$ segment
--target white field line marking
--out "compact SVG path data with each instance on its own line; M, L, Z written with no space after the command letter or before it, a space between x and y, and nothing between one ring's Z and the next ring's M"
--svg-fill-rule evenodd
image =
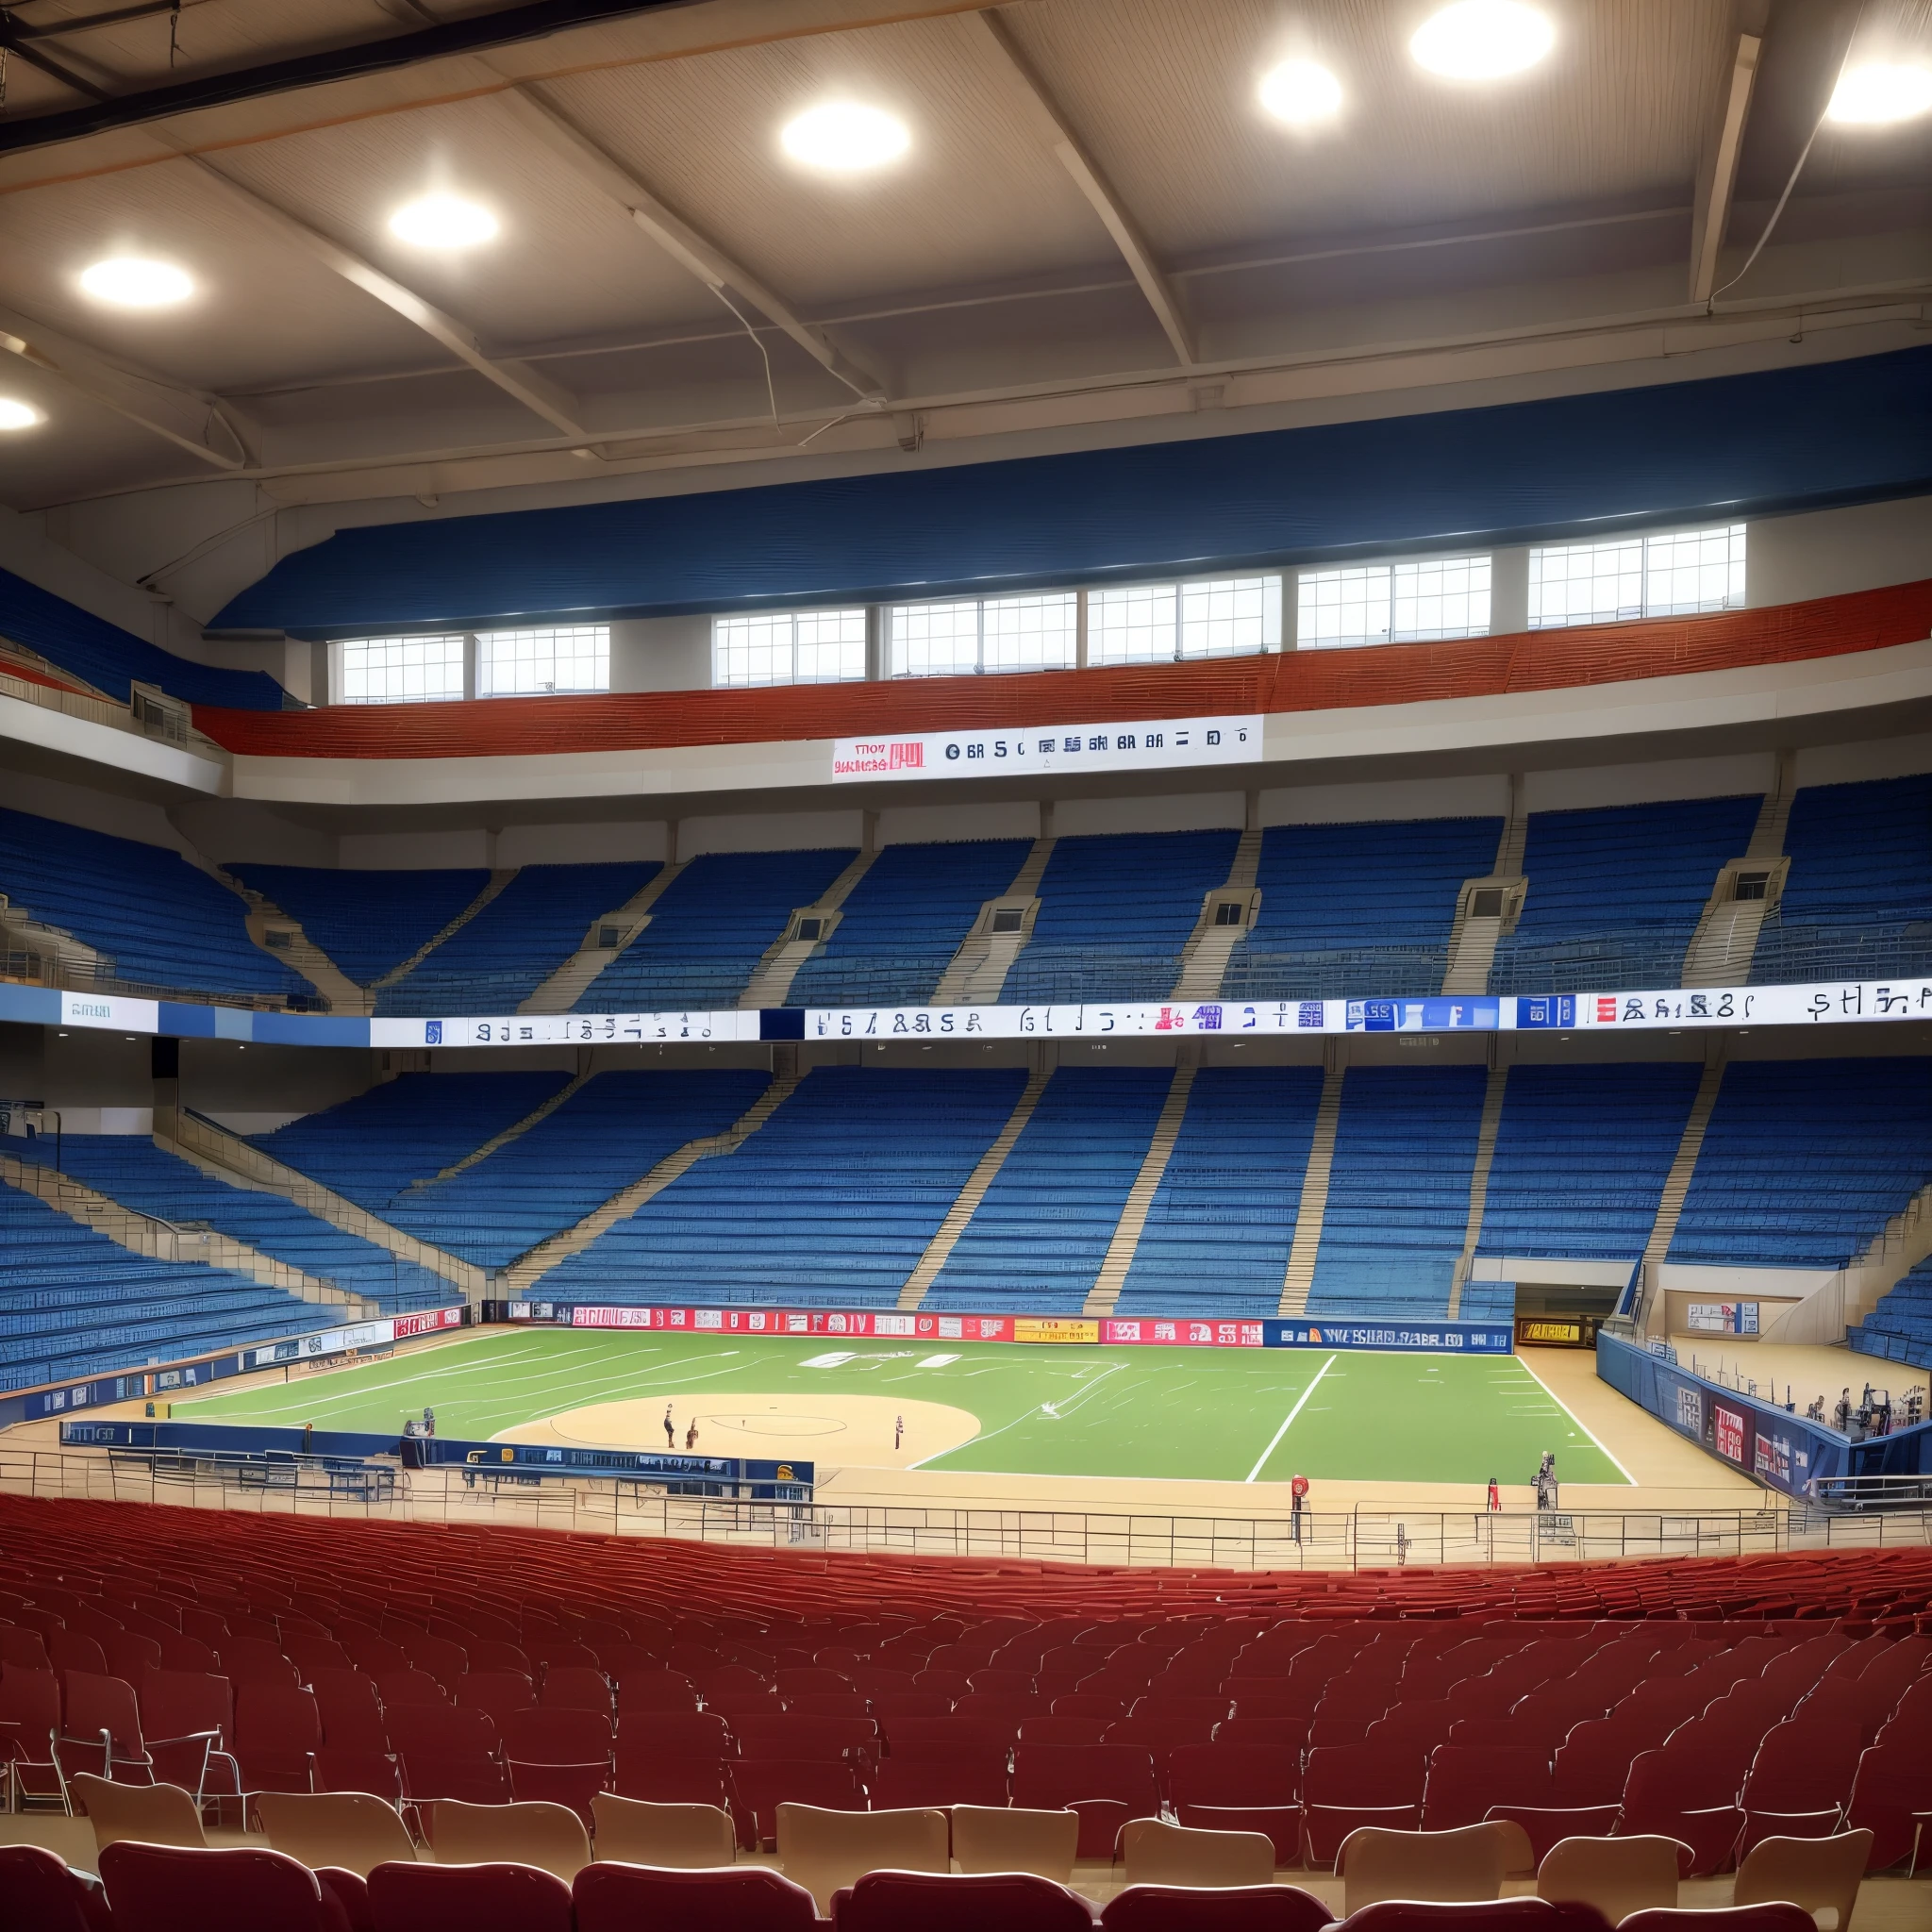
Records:
M1531 1376L1557 1406L1559 1412L1567 1416L1615 1467L1627 1484L1636 1488L1635 1478L1621 1461L1574 1412L1570 1410L1524 1360L1519 1356L1517 1359L1524 1372Z
M1298 1399L1243 1481L1253 1484L1320 1382L1339 1357L1332 1354L1324 1362Z
M925 1463L958 1450L979 1447L1024 1422L1038 1420L1044 1405L1036 1405L1020 1412L1000 1427L973 1437L948 1449L933 1452L931 1456L906 1466L908 1470L923 1468ZM1066 1407L1056 1404L1057 1419L1063 1419L1075 1412L1083 1398L1111 1374L1130 1365L1124 1361L1112 1365L1064 1400Z

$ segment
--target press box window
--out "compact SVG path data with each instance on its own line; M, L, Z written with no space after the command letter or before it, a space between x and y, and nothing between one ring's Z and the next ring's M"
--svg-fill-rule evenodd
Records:
M1299 648L1346 648L1393 642L1437 641L1484 636L1491 632L1491 558L1483 555L1412 560L1301 573L1297 580L1297 644Z
M713 679L716 686L756 686L860 680L865 676L867 616L864 607L844 608L721 617L713 621Z
M1741 608L1745 600L1746 525L1740 523L1698 530L1627 537L1591 543L1534 548L1529 555L1529 621L1531 629Z
M477 694L482 697L602 691L609 689L609 628L601 625L506 630L477 634Z
M886 608L887 660L891 676L939 676L1073 668L1076 658L1078 598L1073 591L1003 598L898 605Z
M1282 577L1274 575L1098 589L1088 593L1088 664L1119 665L1254 654L1280 647L1282 636Z
M346 704L383 704L462 700L465 695L465 635L458 634L349 640L338 645L341 681L340 702Z
M1742 902L1757 902L1766 899L1770 874L1768 871L1736 874L1733 882L1733 900Z

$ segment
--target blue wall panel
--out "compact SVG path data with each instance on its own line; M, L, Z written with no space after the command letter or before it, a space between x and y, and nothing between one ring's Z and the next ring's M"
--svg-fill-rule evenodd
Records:
M1823 365L1497 407L943 468L904 468L866 476L350 529L286 558L219 613L219 626L281 628L309 638L454 627L549 615L645 615L992 591L1039 585L1326 558L1401 546L1482 545L1636 524L1764 513L1932 491L1932 346Z

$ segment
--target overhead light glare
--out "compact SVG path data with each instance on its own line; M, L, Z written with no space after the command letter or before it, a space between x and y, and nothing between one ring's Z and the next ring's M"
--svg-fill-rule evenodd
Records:
M79 286L93 299L123 308L146 308L168 307L187 300L195 286L186 272L172 263L142 258L115 257L94 263L82 274Z
M1309 126L1331 121L1339 114L1342 104L1342 91L1337 76L1324 65L1304 58L1285 59L1264 75L1259 88L1259 98L1266 110L1289 126Z
M1522 0L1456 0L1425 20L1410 40L1411 57L1424 69L1445 78L1470 80L1504 77L1524 71L1545 58L1555 42L1555 27L1547 15Z
M806 110L785 125L779 137L785 153L796 162L825 172L846 174L862 172L887 164L904 155L910 146L910 132L903 121L880 108L855 102L832 102Z
M13 397L0 396L0 431L20 431L35 426L45 419L41 411L24 401Z
M1932 108L1932 67L1917 64L1875 61L1846 70L1840 77L1826 112L1834 123L1855 125L1882 125L1915 118Z
M500 232L496 215L480 204L454 194L434 192L406 204L391 213L389 225L392 235L412 245L447 252L465 249L492 241Z

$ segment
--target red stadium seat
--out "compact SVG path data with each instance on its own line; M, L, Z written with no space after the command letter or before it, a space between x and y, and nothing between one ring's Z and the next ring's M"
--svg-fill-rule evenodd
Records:
M1006 1754L935 1755L918 1757L887 1757L867 1774L874 1809L949 1807L960 1804L996 1807L1008 1805L1009 1782Z
M1011 1802L1022 1808L1055 1809L1072 1807L1084 1800L1107 1800L1122 1807L1122 1819L1158 1816L1161 1810L1160 1793L1151 1755L1143 1750L1113 1743L1083 1748L1023 1744L1015 1750ZM1083 1844L1091 1842L1083 1827ZM1105 1852L1112 1852L1110 1837ZM1096 1855L1084 1849L1081 1856Z
M811 1892L773 1870L752 1867L730 1870L673 1870L597 1862L581 1869L572 1885L576 1932L635 1932L642 1925L676 1926L679 1932L812 1932L820 1924Z
M401 1769L396 1759L384 1751L334 1747L325 1744L314 1753L312 1782L317 1792L361 1792L378 1796L393 1806L402 1802Z
M612 1770L612 1733L609 1717L591 1710L539 1707L509 1712L502 1728L504 1757L515 1798L521 1802L551 1802L569 1806L584 1819L588 1830L594 1827L591 1802L597 1792L609 1787Z
M509 1712L535 1707L538 1699L530 1677L512 1672L468 1673L457 1679L453 1690L456 1707L486 1711L499 1728Z
M148 1674L136 1690L144 1732L158 1779L194 1791L198 1798L240 1795L240 1768L226 1744L234 1727L232 1691L227 1678L198 1673L164 1671Z
M55 1854L31 1844L0 1845L0 1922L25 1932L112 1932L112 1920L100 1881L72 1869Z
M1549 1761L1541 1750L1459 1745L1454 1741L1437 1747L1431 1757L1424 1794L1422 1829L1429 1831L1446 1830L1484 1822L1493 1807L1536 1807L1547 1803L1550 1786Z
M65 1674L59 1760L66 1777L81 1772L121 1782L154 1783L154 1762L145 1747L133 1687L118 1678L71 1671Z
M1107 1932L1317 1932L1334 1921L1334 1913L1314 1894L1294 1886L1274 1885L1205 1889L1140 1884L1124 1888L1105 1906L1100 1920Z
M1881 1742L1867 1748L1859 1757L1844 1819L1846 1829L1869 1828L1874 1833L1868 1869L1883 1872L1915 1854L1923 1826L1932 1823L1932 1746L1923 1738L1909 1741Z
M1703 1875L1724 1869L1733 1857L1745 1820L1736 1802L1739 1778L1721 1762L1714 1764L1693 1753L1663 1750L1643 1753L1634 1761L1624 1791L1618 1831L1621 1836L1657 1836L1673 1838L1692 1848L1691 1875Z
M1838 1831L1858 1766L1862 1741L1857 1721L1834 1723L1822 1719L1812 1724L1790 1721L1773 1727L1760 1744L1743 1786L1740 1802L1745 1817L1740 1857L1762 1837L1827 1837Z
M387 1747L384 1709L374 1682L357 1671L329 1668L312 1671L309 1682L322 1722L324 1742L335 1748L363 1751L381 1751Z
M866 1789L849 1764L824 1761L739 1760L730 1763L728 1773L741 1845L752 1851L774 1840L777 1805L791 1802L841 1810L867 1809Z
M1168 1791L1179 1824L1194 1828L1265 1832L1274 1843L1277 1864L1292 1864L1300 1855L1302 1817L1299 1795L1299 1753L1218 1742L1173 1751L1168 1761Z
M544 1707L569 1708L602 1713L608 1716L612 1708L612 1692L608 1681L598 1669L553 1663L545 1668L538 1701Z
M1618 1932L1817 1932L1811 1914L1792 1904L1774 1903L1750 1906L1698 1909L1677 1908L1652 1908L1634 1913L1620 1922Z
M309 1791L312 1752L324 1741L320 1714L313 1693L300 1687L261 1677L243 1681L239 1685L233 1747L244 1790Z
M1347 1832L1363 1825L1380 1825L1397 1829L1419 1829L1426 1773L1419 1754L1369 1744L1310 1748L1304 1768L1302 1792L1307 1851L1312 1862L1330 1867Z
M1382 1901L1361 1907L1344 1922L1355 1932L1603 1932L1607 1923L1590 1907L1560 1907L1534 1897L1513 1897L1486 1902L1454 1903ZM1726 1932L1758 1932L1758 1928L1726 1928ZM1790 1932L1790 1927L1766 1928L1761 1932Z
M375 1932L573 1932L572 1890L553 1874L522 1864L441 1865L394 1862L376 1865L367 1879Z
M100 1872L116 1932L208 1932L210 1927L274 1928L276 1932L346 1932L346 1918L332 1893L325 1892L311 1871L292 1858L267 1849L189 1849L117 1840L99 1852Z
M903 1932L914 1924L923 1932L983 1932L991 1924L1004 1932L1090 1932L1100 1917L1095 1907L1077 1894L1047 1879L1023 1874L945 1874L889 1871L869 1873L834 1897L833 1922L838 1932Z

